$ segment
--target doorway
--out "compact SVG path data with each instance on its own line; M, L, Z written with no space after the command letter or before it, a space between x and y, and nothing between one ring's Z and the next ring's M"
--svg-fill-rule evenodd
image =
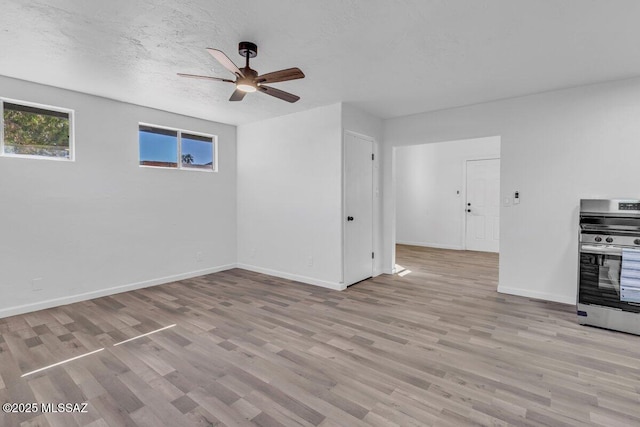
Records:
M499 160L501 148L500 136L488 137L397 147L392 148L392 173L393 209L390 213L394 219L391 253L393 262L388 272L398 272L398 267L395 261L395 244L459 251L470 250L499 252L500 171Z
M343 220L344 234L344 284L348 286L373 276L374 263L373 240L373 211L374 207L373 186L373 177L374 143L373 139L351 132L345 131L344 136L344 204Z

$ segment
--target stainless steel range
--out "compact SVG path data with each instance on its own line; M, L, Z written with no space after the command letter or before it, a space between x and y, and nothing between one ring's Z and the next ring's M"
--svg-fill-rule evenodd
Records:
M640 335L640 200L615 199L611 200L587 199L580 202L580 222L579 264L577 310L579 323L611 329Z

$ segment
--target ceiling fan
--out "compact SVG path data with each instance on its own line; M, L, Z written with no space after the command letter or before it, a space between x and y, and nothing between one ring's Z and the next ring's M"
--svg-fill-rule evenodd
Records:
M247 93L259 91L291 103L298 101L300 97L290 93L265 85L268 83L273 83L299 79L305 77L304 73L298 68L290 68L260 75L253 69L249 65L249 60L257 55L257 44L245 41L239 43L239 54L246 58L246 64L244 68L239 68L229 59L225 53L217 49L208 48L206 49L219 63L236 76L235 80L206 76L178 73L179 76L184 77L235 83L236 89L231 96L229 101L241 101Z

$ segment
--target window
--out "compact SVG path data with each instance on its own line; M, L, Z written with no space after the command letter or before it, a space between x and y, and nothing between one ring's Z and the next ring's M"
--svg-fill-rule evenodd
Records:
M167 167L177 167L178 145L178 132L176 131L156 128L140 125L139 131L140 165L148 166Z
M193 132L155 126L156 125L139 124L139 162L140 166L216 171L217 158L216 153L216 136L201 134Z
M65 109L15 101L0 99L0 105L2 125L2 134L0 140L0 155L7 156L45 158L63 160L73 160L72 127L72 121L73 111Z

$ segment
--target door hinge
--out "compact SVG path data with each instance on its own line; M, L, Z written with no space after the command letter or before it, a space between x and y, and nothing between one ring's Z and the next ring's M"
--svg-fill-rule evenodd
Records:
M374 259L374 252L372 252L372 259Z
M371 158L373 161L375 157L374 153L373 152Z

